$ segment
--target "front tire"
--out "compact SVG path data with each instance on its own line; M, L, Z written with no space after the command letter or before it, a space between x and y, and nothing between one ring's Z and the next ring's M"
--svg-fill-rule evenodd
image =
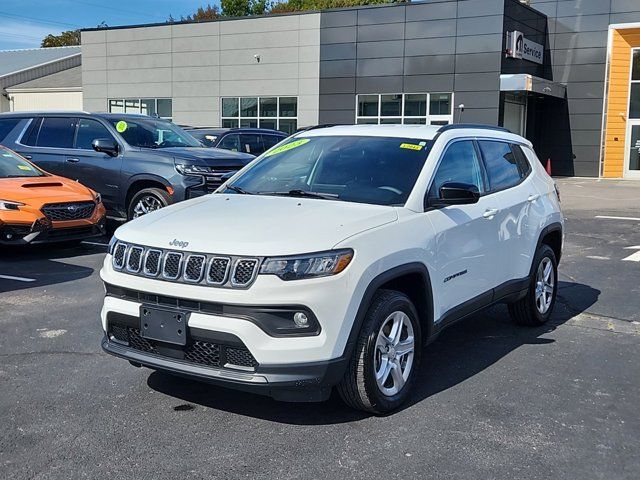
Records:
M534 327L543 325L549 320L556 300L558 284L557 262L554 251L548 245L544 244L539 247L534 258L529 288L525 297L508 305L511 318L516 324Z
M137 218L143 215L167 206L171 203L171 199L169 195L165 190L158 188L145 188L136 193L130 201L127 211L127 218L130 220Z
M365 317L357 343L343 378L336 388L345 403L353 408L379 415L395 410L405 401L410 393L420 361L421 353L421 331L417 312L412 302L404 293L388 290L380 290L375 294Z

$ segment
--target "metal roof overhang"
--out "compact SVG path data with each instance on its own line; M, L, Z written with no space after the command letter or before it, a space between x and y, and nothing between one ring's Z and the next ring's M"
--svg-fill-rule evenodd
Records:
M530 92L558 98L565 98L566 94L566 85L556 82L548 80L528 74L502 74L500 77L500 92Z

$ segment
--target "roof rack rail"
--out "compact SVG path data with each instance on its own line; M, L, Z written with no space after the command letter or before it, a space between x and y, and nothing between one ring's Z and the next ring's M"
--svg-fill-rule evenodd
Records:
M450 130L463 129L479 129L486 130L499 131L509 133L513 133L506 128L497 126L486 125L482 124L450 124L441 127L438 131L438 133L442 133Z
M299 133L317 129L325 128L344 125L345 124L339 124L333 123L335 124L321 124L305 127L300 128L294 133Z

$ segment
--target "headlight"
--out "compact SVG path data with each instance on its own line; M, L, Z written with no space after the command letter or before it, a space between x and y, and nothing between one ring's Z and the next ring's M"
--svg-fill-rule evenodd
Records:
M344 249L297 256L273 258L267 258L263 263L260 270L260 274L270 274L275 275L284 280L296 280L300 279L321 277L334 275L340 273L348 266L352 259L354 254L353 250L349 249Z
M178 172L183 175L201 175L208 174L212 173L211 167L198 165L181 164L176 164L175 167Z
M13 201L1 200L0 201L0 210L10 210L15 211L19 210L19 207L25 205L22 203Z
M118 241L117 237L113 234L109 242L108 251L108 253L112 255L113 253L113 249L114 249L116 244Z

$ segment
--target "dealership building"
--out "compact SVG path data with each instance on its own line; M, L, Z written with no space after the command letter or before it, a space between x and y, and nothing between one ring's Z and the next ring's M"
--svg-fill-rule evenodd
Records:
M551 158L552 174L640 179L640 0L424 0L420 2L191 23L183 22L86 30L82 32L82 92L85 111L137 112L157 115L183 125L276 128L287 132L317 124L411 124L482 123L501 125L530 138L543 162Z

